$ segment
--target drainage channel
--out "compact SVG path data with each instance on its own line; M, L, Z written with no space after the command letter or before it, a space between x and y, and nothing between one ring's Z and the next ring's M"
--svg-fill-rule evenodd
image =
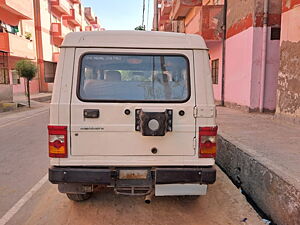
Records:
M225 170L218 164L217 164L222 171L226 174L227 178L231 180L231 181L240 191L245 197L247 201L253 208L262 219L265 224L270 225L278 225L272 221L271 218L270 218L264 213L262 209L260 209L251 197L251 196L246 193L241 187L241 183L239 183L234 180L228 176ZM247 218L245 218L241 221L246 223L247 222Z

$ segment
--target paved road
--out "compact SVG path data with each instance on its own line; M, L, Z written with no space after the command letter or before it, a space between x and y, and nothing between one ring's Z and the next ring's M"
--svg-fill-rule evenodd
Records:
M217 182L209 188L208 194L195 200L186 198L168 197L155 197L150 205L145 204L142 197L116 196L111 189L103 189L100 193L95 193L91 199L85 202L77 203L68 200L65 195L58 193L56 186L46 182L33 194L7 223L9 225L17 225L21 224L30 225L53 225L84 224L119 225L149 224L177 225L182 224L187 225L191 224L206 225L226 225L249 224L258 225L263 224L256 212L250 207L241 193L219 169ZM0 155L0 219L9 210L46 174L48 166L47 149L47 137L46 126L48 122L48 111L38 110L32 118L28 113L24 116L16 116L10 122L0 117Z
M0 218L36 183L47 173L48 164L47 153L47 123L49 115L47 108L42 111L39 108L34 117L26 112L17 113L20 116L10 115L8 119L0 116L0 179Z

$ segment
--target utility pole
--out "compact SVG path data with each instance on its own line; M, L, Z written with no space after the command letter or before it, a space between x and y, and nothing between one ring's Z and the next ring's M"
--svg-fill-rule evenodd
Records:
M145 12L145 0L143 0L143 5L142 18L142 27L145 28L144 24Z
M225 60L226 53L225 55L226 49L226 40L227 22L227 0L224 0L223 17L223 27L222 25L223 31L222 48L222 79L221 96L221 106L225 106L225 62L226 58Z
M158 0L154 0L154 16L153 27L155 31L158 31Z

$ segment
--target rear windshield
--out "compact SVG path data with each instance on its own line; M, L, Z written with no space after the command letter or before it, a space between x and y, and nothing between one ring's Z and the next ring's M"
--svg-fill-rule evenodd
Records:
M82 57L81 61L80 80L77 93L79 98L84 101L101 101L124 102L183 102L188 100L190 95L189 74L189 64L187 58L183 56L165 55L118 55L96 54L87 54Z

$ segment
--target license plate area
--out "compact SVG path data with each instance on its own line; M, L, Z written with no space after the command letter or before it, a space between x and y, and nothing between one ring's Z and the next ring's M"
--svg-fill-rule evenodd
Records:
M119 172L119 179L122 180L134 180L147 179L148 177L149 170L145 169L120 169Z

